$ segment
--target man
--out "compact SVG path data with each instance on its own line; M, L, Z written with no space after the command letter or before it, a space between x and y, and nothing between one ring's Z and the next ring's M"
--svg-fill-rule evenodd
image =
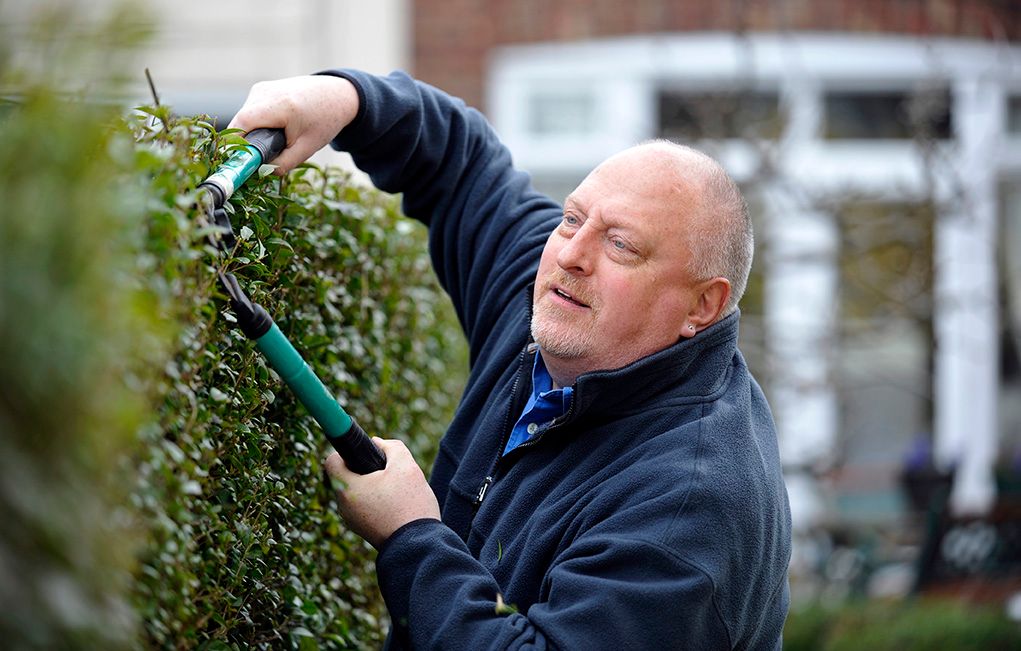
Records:
M613 156L594 170L561 206L534 191L481 115L463 103L397 72L383 79L351 70L256 85L232 127L285 127L289 146L277 160L282 174L328 142L348 152L380 189L403 193L404 211L429 225L433 265L459 316L470 345L471 372L461 404L442 442L429 484L401 442L376 440L389 459L386 469L362 477L349 472L336 454L327 460L328 472L343 483L339 507L349 526L378 549L377 576L392 619L392 648L477 649L778 649L788 602L787 567L790 551L790 521L772 417L736 346L739 300L751 263L752 234L741 194L716 162L693 150L663 142L644 144Z

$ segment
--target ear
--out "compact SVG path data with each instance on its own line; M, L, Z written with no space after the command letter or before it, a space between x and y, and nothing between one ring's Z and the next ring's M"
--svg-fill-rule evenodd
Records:
M730 281L722 277L717 277L699 284L695 289L699 293L697 301L687 315L682 328L681 337L692 337L699 331L714 323L719 317L728 301L731 291Z

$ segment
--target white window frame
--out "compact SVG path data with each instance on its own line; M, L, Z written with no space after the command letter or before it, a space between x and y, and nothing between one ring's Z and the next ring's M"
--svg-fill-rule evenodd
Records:
M995 279L996 178L1021 172L1021 136L1006 134L1006 97L1021 90L1021 48L992 42L959 39L817 33L773 34L687 33L507 47L494 51L489 70L486 101L494 124L521 167L537 175L580 178L610 154L656 135L657 90L664 86L704 91L744 88L776 89L789 120L781 139L766 146L779 170L767 207L766 235L783 255L767 263L766 318L780 375L772 398L788 473L825 463L836 447L837 405L833 391L819 388L831 370L836 288L835 256L839 243L834 225L797 195L806 189L816 198L855 191L900 202L933 197L941 207L934 252L936 308L935 440L939 462L959 467L952 502L959 513L988 510L994 496L992 465L996 448L997 334ZM935 80L951 89L953 137L936 146L938 164L935 177L911 140L826 140L822 138L823 93L828 89L906 89L923 80ZM567 85L590 92L599 101L593 133L567 136L529 134L524 103L534 89ZM713 152L740 182L759 166L762 147L727 140ZM792 493L795 519L808 527L820 513L807 496L799 507ZM823 261L807 265L782 262L798 255Z

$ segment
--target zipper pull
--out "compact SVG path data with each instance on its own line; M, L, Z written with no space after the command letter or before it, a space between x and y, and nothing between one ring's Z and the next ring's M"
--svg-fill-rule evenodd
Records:
M481 505L485 498L487 492L493 481L493 476L487 476L479 488L474 501L474 505L477 509Z

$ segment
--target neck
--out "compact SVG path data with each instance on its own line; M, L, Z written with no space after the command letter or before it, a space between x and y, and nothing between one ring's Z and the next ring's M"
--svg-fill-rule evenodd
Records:
M578 376L587 371L589 369L579 368L577 364L572 364L570 360L564 360L553 357L540 348L539 353L542 356L543 362L552 380L553 388L557 389L570 386L574 384Z

